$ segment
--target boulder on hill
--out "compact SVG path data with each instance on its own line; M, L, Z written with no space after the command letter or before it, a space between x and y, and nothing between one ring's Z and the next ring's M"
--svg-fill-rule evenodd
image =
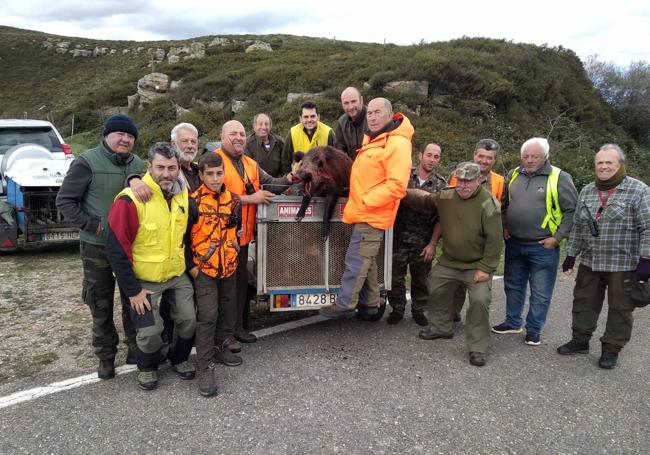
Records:
M383 90L384 92L403 93L410 93L419 95L428 96L429 82L425 81L406 80L404 81L391 81L384 85Z

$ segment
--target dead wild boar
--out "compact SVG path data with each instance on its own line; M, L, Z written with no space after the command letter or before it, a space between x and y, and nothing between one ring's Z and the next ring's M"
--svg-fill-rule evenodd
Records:
M339 197L347 196L349 185L352 161L347 154L331 146L312 148L300 161L300 166L294 177L294 183L303 183L303 196L301 206L295 218L298 222L303 219L312 197L321 196L326 197L323 221L323 237L328 237L330 228L329 223Z

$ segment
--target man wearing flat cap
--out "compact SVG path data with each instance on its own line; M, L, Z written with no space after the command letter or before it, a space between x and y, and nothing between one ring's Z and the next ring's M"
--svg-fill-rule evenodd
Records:
M426 340L449 339L453 338L453 296L457 288L464 285L469 293L469 306L466 316L465 332L470 364L477 366L486 365L485 355L490 338L489 308L491 301L492 276L498 265L502 246L502 225L498 201L481 184L480 166L470 162L459 163L454 175L458 181L456 187L445 189L435 194L416 189L409 189L403 201L416 210L438 213L444 242L442 255L430 274L429 283L429 297L427 305L429 327L420 331L419 337Z
M111 379L115 374L114 362L119 339L113 320L113 308L115 279L107 260L105 251L108 213L115 197L125 186L127 176L141 174L145 168L142 160L131 152L139 132L132 119L124 114L116 114L109 118L104 125L102 142L96 147L86 151L73 161L57 195L56 204L64 216L80 229L80 252L83 269L82 299L89 307L92 317L92 342L95 353L99 360L98 375L101 379ZM135 331L129 316L129 298L120 290L122 306L122 320L128 349L127 363L135 363ZM145 189L138 192L146 197L152 194Z

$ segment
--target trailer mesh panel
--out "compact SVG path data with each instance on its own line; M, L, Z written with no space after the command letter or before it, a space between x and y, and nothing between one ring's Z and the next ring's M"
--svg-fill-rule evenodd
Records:
M266 280L268 288L306 287L313 287L322 286L323 276L324 248L321 231L321 223L296 223L269 223L267 232L268 240L266 254Z
M268 238L266 254L266 284L268 289L274 289L312 287L320 288L325 286L323 264L325 257L325 243L322 237L322 222L283 222L283 223L267 223L267 234ZM337 288L340 284L344 268L344 260L353 226L339 222L330 222L329 250L329 284ZM378 283L383 286L384 268L384 240L377 258L378 266Z

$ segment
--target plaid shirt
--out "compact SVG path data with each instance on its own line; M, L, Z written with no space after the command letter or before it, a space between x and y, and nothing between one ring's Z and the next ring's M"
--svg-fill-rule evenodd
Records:
M626 177L609 197L597 223L600 236L594 237L591 233L589 223L597 214L601 204L595 184L591 183L584 187L580 194L567 247L567 256L581 256L580 262L598 272L632 271L636 269L640 256L650 257L650 188L642 182L633 178Z

